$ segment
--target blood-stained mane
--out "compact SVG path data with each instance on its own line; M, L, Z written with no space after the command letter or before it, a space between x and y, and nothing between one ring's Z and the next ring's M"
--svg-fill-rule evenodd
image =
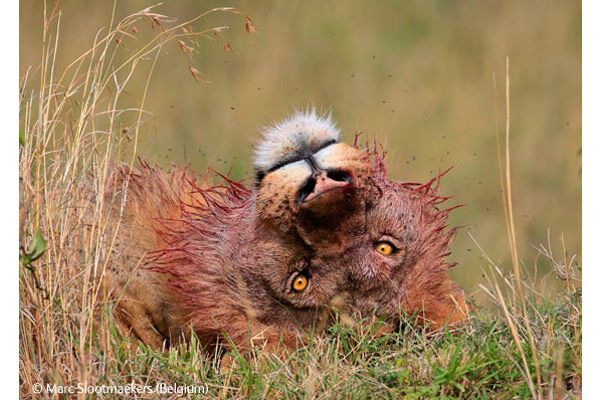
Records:
M105 196L113 202L112 219L122 221L116 233L115 260L108 268L108 289L116 294L118 314L126 327L142 340L159 348L163 340L176 341L193 330L208 349L220 342L246 348L253 344L294 346L303 341L304 332L326 328L335 310L356 315L374 314L384 316L393 327L403 313L416 313L436 327L465 317L463 293L446 275L453 264L446 260L455 228L447 229L449 211L456 207L441 207L450 198L439 195L439 183L446 170L425 184L392 181L384 165L384 153L376 145L360 147L337 142L338 133L331 120L303 114L276 125L271 136L279 138L299 134L284 146L262 146L264 159L257 159L257 179L250 187L212 171L206 173L200 182L188 168L173 167L169 173L140 161L137 168L115 168ZM397 251L385 256L376 252L374 245L382 240L394 241ZM299 276L303 285L293 284Z

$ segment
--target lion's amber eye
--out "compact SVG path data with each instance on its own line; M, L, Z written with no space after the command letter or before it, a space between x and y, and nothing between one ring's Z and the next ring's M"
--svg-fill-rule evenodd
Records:
M307 288L308 282L308 277L304 275L300 274L294 278L292 284L292 289L297 292L300 292Z
M389 242L387 241L383 241L376 243L375 247L378 252L383 255L390 255L396 251L396 247Z

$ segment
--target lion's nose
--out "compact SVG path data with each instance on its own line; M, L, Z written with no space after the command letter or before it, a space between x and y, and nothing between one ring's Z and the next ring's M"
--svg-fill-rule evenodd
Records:
M330 171L321 170L309 177L306 182L300 190L298 196L298 203L307 203L326 193L343 189L352 186L352 178L350 174L344 171L338 170L328 170Z

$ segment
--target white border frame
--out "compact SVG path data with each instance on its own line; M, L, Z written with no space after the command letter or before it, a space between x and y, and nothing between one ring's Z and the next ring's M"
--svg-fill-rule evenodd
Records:
M1 342L0 359L1 394L3 398L15 398L19 397L18 374L18 350L19 346L18 323L19 300L18 295L18 150L17 138L18 128L19 42L19 4L16 0L3 3L3 12L6 17L0 27L2 33L1 37L6 38L2 49L3 61L0 65L0 82L2 88L1 105L3 120L3 129L0 135L0 156L2 184L4 188L0 201L2 227L0 239L0 252L3 256L3 266L0 290L2 309L1 320L5 328L0 331ZM584 296L583 311L585 316L583 327L584 344L583 367L583 384L585 396L595 399L600 392L594 362L600 360L600 343L595 339L600 330L599 312L600 308L600 270L596 229L600 228L600 180L598 176L600 171L600 126L599 122L600 106L600 26L600 0L583 0L582 26L583 40L583 70L582 113L583 149L582 162L583 184L583 290Z
M600 291L597 286L600 282L599 248L597 230L600 223L600 210L598 205L600 194L598 173L600 169L600 157L598 153L600 149L600 126L599 122L600 106L600 55L599 50L600 28L598 22L600 15L600 2L596 0L584 0L582 11L582 33L583 37L582 46L582 129L583 135L582 144L583 206L582 210L583 246L582 250L583 282L583 387L586 397L591 399L598 398L600 386L596 374L598 370L596 362L600 360L600 343L596 340L600 327L600 323L598 319L600 306Z

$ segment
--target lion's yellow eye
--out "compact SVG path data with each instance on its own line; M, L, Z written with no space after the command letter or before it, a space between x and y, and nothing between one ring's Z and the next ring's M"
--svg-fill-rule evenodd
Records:
M378 252L383 255L391 255L396 250L395 246L390 243L386 241L383 241L376 243L375 247Z
M308 282L308 277L304 275L297 275L293 280L292 285L292 289L295 291L300 292L307 288Z

